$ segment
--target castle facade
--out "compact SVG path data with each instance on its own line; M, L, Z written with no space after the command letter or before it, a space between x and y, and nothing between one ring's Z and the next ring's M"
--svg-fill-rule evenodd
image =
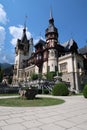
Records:
M49 25L45 31L45 35L46 41L45 41L41 39L33 46L33 38L29 39L27 39L26 31L26 27L24 27L23 32L22 38L17 40L17 43L15 49L15 59L14 68L13 81L14 83L26 81L26 80L29 81L29 79L33 73L40 74L44 75L43 76L49 72L55 72L62 73L62 80L70 83L70 89L71 91L76 90L74 91L79 92L81 89L83 84L87 81L86 77L87 77L86 71L87 69L86 64L87 66L87 49L85 52L80 49L78 49L77 43L72 39L69 40L63 44L60 44L58 40L59 34L58 35L58 30L55 26L54 23L54 19L52 15L50 12ZM35 51L33 51L33 48L35 48Z

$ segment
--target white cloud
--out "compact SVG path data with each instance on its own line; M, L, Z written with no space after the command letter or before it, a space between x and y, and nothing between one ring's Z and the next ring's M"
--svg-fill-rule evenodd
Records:
M22 38L23 30L24 27L21 25L17 26L19 27L14 26L10 26L9 28L10 34L11 34L13 38L12 37L11 43L14 47L15 45L16 47L17 39L21 39ZM32 38L31 37L31 34L27 29L26 27L26 34L28 39Z
M2 4L0 4L0 23L5 24L8 22L7 15Z
M7 57L5 54L2 58L2 62L8 62Z
M0 52L1 52L4 46L5 38L5 33L6 35L5 28L1 26L0 27Z

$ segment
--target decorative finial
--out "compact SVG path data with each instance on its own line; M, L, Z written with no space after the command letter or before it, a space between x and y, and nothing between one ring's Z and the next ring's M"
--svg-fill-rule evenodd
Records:
M24 27L26 30L26 24L28 16L26 14L25 18Z
M50 8L50 19L52 19L53 18L52 13L52 8Z
M52 14L52 8L50 8L50 16L49 21L50 25L54 25L54 20Z

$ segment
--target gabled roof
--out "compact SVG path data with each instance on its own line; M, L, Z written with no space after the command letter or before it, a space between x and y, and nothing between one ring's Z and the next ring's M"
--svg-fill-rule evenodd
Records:
M87 46L83 46L85 47L79 49L78 52L81 54L87 54Z
M40 45L44 46L46 42L44 40L40 39L39 39L35 46L36 47Z
M65 49L67 51L71 50L73 46L77 51L78 48L77 43L72 39L70 39L70 40L62 44L62 45Z

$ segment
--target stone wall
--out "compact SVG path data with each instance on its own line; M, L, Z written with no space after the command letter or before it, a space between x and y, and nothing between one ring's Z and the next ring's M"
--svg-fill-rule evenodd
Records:
M80 84L81 83L77 84L78 83L78 79L79 79L77 73L73 72L75 73L72 72L70 73L64 73L62 76L62 80L66 82L69 82L70 84L70 91L73 91L78 92L80 89ZM79 82L80 82L81 81L79 81Z

